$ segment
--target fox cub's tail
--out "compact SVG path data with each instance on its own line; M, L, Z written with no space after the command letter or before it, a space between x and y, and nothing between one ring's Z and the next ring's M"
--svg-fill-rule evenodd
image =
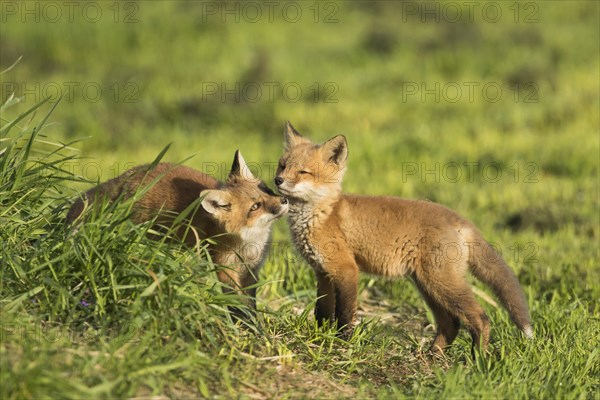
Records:
M486 241L481 238L480 245L475 247L471 265L471 270L474 275L483 282L490 286L500 301L507 310L512 320L528 339L533 337L533 330L527 303L522 289L515 274L491 245Z

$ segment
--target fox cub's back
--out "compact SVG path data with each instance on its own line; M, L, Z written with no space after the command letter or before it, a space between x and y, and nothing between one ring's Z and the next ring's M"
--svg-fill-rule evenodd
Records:
M103 203L136 197L131 219L136 223L144 222L156 218L158 223L164 224L177 217L196 201L202 199L196 210L191 210L190 218L193 226L201 230L202 237L226 234L232 236L226 240L258 241L262 244L269 235L272 222L287 211L287 201L274 193L261 181L252 175L240 153L236 152L230 175L225 182L221 182L210 176L189 167L167 163L160 163L154 166L148 165L137 166L119 176L89 190L76 200L67 214L66 222L71 225L87 207L97 208Z
M137 223L146 221L154 217L159 210L169 211L179 213L186 209L194 200L198 199L203 190L219 188L219 182L212 177L188 167L166 163L160 163L152 168L151 165L142 165L132 168L121 175L89 190L76 200L68 212L66 222L70 224L79 217L86 207L92 205L97 207L105 201L111 202L130 198L138 193L139 197L133 211L132 220Z

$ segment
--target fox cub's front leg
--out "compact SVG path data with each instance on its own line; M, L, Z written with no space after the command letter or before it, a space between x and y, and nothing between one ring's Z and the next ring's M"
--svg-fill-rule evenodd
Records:
M326 321L333 323L335 316L335 287L333 282L328 275L328 274L321 270L315 270L315 274L317 279L317 298L315 310L315 317L319 326L323 326Z
M323 271L316 271L318 283L318 298L315 312L315 316L321 326L326 319L331 321L334 316L337 323L337 327L341 329L340 335L344 337L349 337L353 329L353 322L357 307L358 289L358 266L351 259L347 260L335 260L338 262L325 264Z
M224 268L217 273L219 280L225 284L222 290L226 293L234 292L242 296L245 307L241 308L234 306L228 306L229 310L235 320L246 320L250 317L256 317L256 285L258 280L255 272L247 270L245 266L238 266L235 268Z

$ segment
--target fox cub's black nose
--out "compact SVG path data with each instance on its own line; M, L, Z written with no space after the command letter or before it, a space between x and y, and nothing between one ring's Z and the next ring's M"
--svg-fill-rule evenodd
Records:
M285 204L284 205L288 203L288 202L287 198L283 197L281 199L281 204Z
M274 183L278 186L280 186L284 181L285 180L281 177L277 177L274 179Z

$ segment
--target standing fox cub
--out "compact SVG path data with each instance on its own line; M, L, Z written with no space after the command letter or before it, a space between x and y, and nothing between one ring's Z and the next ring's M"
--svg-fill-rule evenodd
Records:
M139 223L154 219L159 228L173 223L174 219L199 198L202 198L200 207L190 213L185 223L177 228L177 236L187 244L193 246L199 238L214 238L215 244L209 245L209 252L214 263L227 267L218 272L218 279L234 290L247 295L252 309L256 307L255 298L258 272L265 258L265 249L268 242L272 223L288 211L287 200L273 193L264 183L253 176L239 151L236 151L231 171L227 181L223 183L203 173L187 167L161 163L152 168L147 165L138 166L88 191L72 205L67 215L67 223L71 224L80 216L89 203L117 200L134 196L139 189L140 198L133 206L132 222Z
M435 316L437 331L431 350L440 354L456 337L461 323L467 327L472 337L473 345L485 349L489 341L490 323L483 309L476 300L465 277L467 269L491 287L509 313L512 320L528 338L533 332L527 305L516 276L478 231L475 226L447 208L431 202L407 200L393 197L374 197L342 194L341 184L346 168L348 146L344 136L336 136L322 144L315 144L301 135L287 121L285 131L286 149L279 162L275 182L279 192L289 199L290 207L288 218L293 241L298 250L313 267L318 283L318 296L315 315L319 323L336 320L344 335L351 333L357 305L358 271L391 277L410 276Z

